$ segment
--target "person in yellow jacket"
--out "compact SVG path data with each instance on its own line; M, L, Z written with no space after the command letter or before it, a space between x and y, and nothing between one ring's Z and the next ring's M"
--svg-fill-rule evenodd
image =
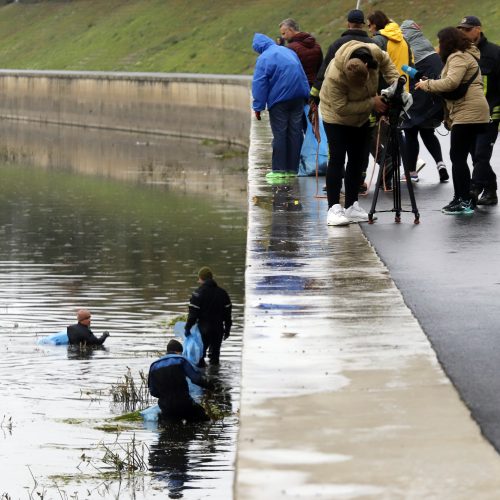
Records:
M405 39L401 30L398 24L388 18L384 12L377 10L372 13L367 17L368 21L368 28L372 36L372 40L383 50L388 53L390 58L396 67L400 75L404 73L402 69L402 65L412 66L413 62L413 58L410 46ZM409 80L405 86L405 91L409 93Z

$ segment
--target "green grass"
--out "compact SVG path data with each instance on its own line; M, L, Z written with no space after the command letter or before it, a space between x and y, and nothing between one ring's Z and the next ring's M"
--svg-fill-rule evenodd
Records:
M344 30L346 12L355 6L355 0L306 1L300 0L255 0L237 2L226 0L201 1L161 0L73 0L64 2L49 1L32 4L15 3L0 7L0 31L3 35L0 50L0 66L4 68L130 71L143 71L251 74L256 57L251 48L253 33L259 31L273 37L277 35L279 21L287 17L293 17L299 21L304 30L313 32L324 49ZM435 43L435 33L442 27L457 24L464 15L474 14L482 19L487 36L493 41L500 42L500 2L496 0L478 0L472 4L469 0L450 0L439 2L432 0L362 0L361 7L366 13L380 8L397 22L411 18L421 24L426 35Z

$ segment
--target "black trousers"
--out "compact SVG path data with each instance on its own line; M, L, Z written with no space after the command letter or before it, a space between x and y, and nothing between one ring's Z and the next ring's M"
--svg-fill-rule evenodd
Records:
M486 124L475 124L457 124L452 126L450 141L450 157L452 164L452 174L455 196L465 199L470 199L471 179L471 175L467 161L469 153L475 146L477 136L485 130Z
M485 131L477 135L475 144L471 151L474 166L472 176L472 184L483 189L497 190L497 184L496 175L490 163L493 151L494 145L498 136L499 120L494 120L486 126Z
M405 153L403 156L409 171L415 171L419 153L419 142L418 138L419 132L424 144L432 156L436 163L443 161L441 146L433 128L427 128L411 127L413 128L404 129L405 139Z
M362 176L362 172L368 161L370 134L369 122L367 121L362 127L355 127L324 122L324 126L328 141L329 153L329 160L326 175L326 181L328 204L328 208L340 202L340 195L345 166L345 207L349 208L357 199Z

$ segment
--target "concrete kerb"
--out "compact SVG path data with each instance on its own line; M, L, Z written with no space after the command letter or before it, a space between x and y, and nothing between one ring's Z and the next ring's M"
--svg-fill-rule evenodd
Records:
M238 500L290 498L429 498L444 499L497 498L500 485L500 458L486 441L437 361L435 353L379 258L356 224L343 228L326 227L326 201L314 199L315 179L302 177L285 186L268 186L264 174L269 169L271 136L267 122L252 121L249 157L249 200L245 321L243 350L241 416L236 465L235 496Z

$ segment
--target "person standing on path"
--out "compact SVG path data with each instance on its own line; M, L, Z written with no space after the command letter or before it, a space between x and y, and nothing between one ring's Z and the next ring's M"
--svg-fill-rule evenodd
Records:
M484 94L481 74L478 63L480 54L478 49L472 43L460 30L454 27L449 27L441 30L438 34L440 56L445 64L440 79L433 79L421 80L415 85L416 89L439 94L444 97L446 104L446 114L445 119L447 126L451 131L450 136L450 157L452 164L452 174L454 189L454 198L442 209L442 213L450 215L473 214L475 206L475 200L471 191L471 176L467 160L469 153L474 146L478 135L486 130L490 118L489 107ZM461 96L446 94L457 90L460 86L467 89L465 95Z
M320 108L327 136L330 155L326 178L328 205L327 225L340 226L355 222L368 221L368 214L358 205L358 194L361 177L361 169L366 163L366 157L369 153L370 130L369 121L372 112L385 113L389 107L377 93L380 75L390 84L398 80L399 74L387 53L375 45L356 41L350 41L341 47L327 70L320 94ZM345 210L340 204L340 193L345 170Z
M476 16L465 16L457 27L480 51L479 64L483 80L485 96L489 106L491 119L485 130L477 135L476 142L471 152L473 163L473 169L471 183L471 188L475 199L481 195L477 202L478 205L494 205L498 204L496 175L490 163L500 124L500 47L487 39L482 31L481 22Z
M297 55L302 65L310 86L314 83L317 73L323 62L323 54L320 46L314 37L309 33L300 31L299 24L293 19L289 18L282 21L279 26L280 31L282 38L287 42L286 47L294 51Z
M262 111L268 108L271 128L273 136L272 147L272 171L267 174L265 178L272 179L295 176L298 171L303 140L303 115L305 102L309 94L309 85L301 63L295 52L279 45L266 35L255 33L253 41L253 49L260 54L257 59L252 82L253 108L256 118L260 120Z

